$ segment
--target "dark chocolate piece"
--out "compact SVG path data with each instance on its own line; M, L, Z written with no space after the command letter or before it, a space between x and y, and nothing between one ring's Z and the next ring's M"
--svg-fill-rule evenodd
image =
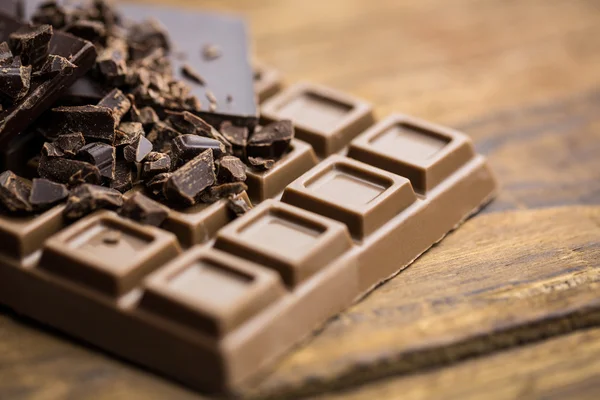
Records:
M28 200L31 188L24 180L16 175L11 171L7 170L0 174L0 205L9 211L14 212L32 212L32 207Z
M215 183L216 180L212 150L205 150L205 151L176 171L172 173L165 185L165 194L167 199L189 205L195 204L196 200L203 191Z
M85 147L85 138L81 132L77 132L75 133L70 133L61 135L56 138L53 144L57 146L65 155L70 156L75 156L84 145Z
M69 190L65 185L41 178L37 178L33 180L29 201L31 205L37 209L47 209L69 197Z
M152 142L154 151L162 152L166 152L170 151L171 147L171 141L180 135L180 133L172 128L172 127L163 122L157 122L147 136L146 136L149 141Z
M36 24L45 24L52 25L54 28L59 29L64 27L66 23L67 17L67 12L62 6L58 4L56 0L48 0L42 2L32 16L32 21Z
M241 127L235 126L229 121L224 121L220 126L220 133L233 145L234 151L236 148L241 149L246 147L248 138L249 132L247 127Z
M0 67L0 96L10 100L11 103L20 100L26 96L29 92L31 84L31 79L32 67L19 65L21 63L14 63L9 66Z
M181 72L183 76L196 83L203 86L207 83L205 81L202 77L192 66L188 64L184 64L181 68Z
M169 172L171 168L171 159L169 155L163 153L157 152L150 152L146 157L143 164L142 171L142 175L144 179L149 179L154 176L158 174Z
M116 38L112 38L108 43L106 48L99 53L96 64L97 70L107 83L112 85L119 86L123 85L126 81L129 70L127 66L128 48L127 44L124 40Z
M190 134L208 137L214 137L214 133L215 129L205 121L199 117L189 112L185 111L183 112L169 112L166 121L169 125L182 134Z
M219 47L215 45L211 44L207 44L203 46L202 51L203 58L207 61L212 61L218 59L221 55L221 51Z
M138 192L124 202L123 206L120 213L124 216L146 225L160 226L168 216L168 209L159 203Z
M110 183L110 187L123 193L133 188L134 172L131 164L124 160L120 159L116 161L115 168L115 176L114 180Z
M142 124L138 122L122 122L116 130L115 136L115 140L114 145L117 146L129 145L135 143L140 137L144 135L144 130Z
M171 49L166 29L159 21L154 18L150 18L146 20L135 24L129 31L128 41L132 46L132 55L135 60L143 57L153 50L159 48L167 50Z
M238 158L234 156L223 156L218 162L218 181L223 183L232 182L242 182L246 180L246 167L244 163Z
M106 107L89 105L84 106L62 107L53 109L53 112L61 119L64 124L64 129L70 132L82 132L84 137L92 139L99 140L112 144L115 138L115 134L116 120L111 109Z
M49 25L41 25L33 27L29 26L24 26L11 34L9 38L9 44L13 52L20 55L23 65L41 66L47 58L50 47L50 41L53 35L53 28Z
M294 129L291 120L282 120L270 124L264 127L259 131L253 134L247 144L246 150L248 157L258 158L279 159L288 149L290 143L294 136Z
M13 54L8 45L7 42L4 42L0 43L0 66L7 66L11 64L12 64L14 58Z
M72 75L77 66L64 57L59 55L49 55L42 67L31 75L36 78L40 77L42 78L53 77L57 75L65 75L67 76Z
M97 105L101 107L106 107L112 110L114 118L117 124L120 122L124 115L128 113L130 109L132 104L128 97L119 89L114 89L106 95Z
M110 180L114 179L116 156L116 152L114 147L104 143L97 142L95 143L90 143L81 148L78 154L78 158L88 162L98 168L101 176Z
M266 159L258 157L248 157L248 161L251 167L252 167L260 171L264 171L269 170L274 167L275 161L276 160L270 159Z
M151 179L146 182L146 187L154 196L159 197L163 197L164 195L165 184L169 179L173 173L162 173L155 176Z
M64 94L68 87L91 68L95 60L96 54L94 46L90 43L67 34L56 31L52 36L50 43L52 53L66 58L77 67L71 75L60 74L44 79L35 79L31 82L31 86L27 96L11 106L5 107L0 114L0 148L5 148L16 136L25 132L30 124L34 121L45 111L54 104L59 97ZM0 42L9 40L9 34L27 25L0 13L0 24L5 28L0 31Z
M100 183L100 172L97 167L84 161L74 160L57 157L50 157L42 156L38 168L38 172L41 177L57 182L72 185L82 182L94 183L95 184Z
M124 147L123 152L124 157L126 161L131 162L142 162L152 151L153 146L151 142L143 136L139 136L137 140L133 143Z
M227 207L238 217L239 217L250 211L252 209L252 205L247 202L242 196L236 196L228 198Z
M207 203L213 203L221 199L228 198L241 193L247 190L247 185L242 182L235 182L231 183L228 183L212 186L207 189L200 197L201 201Z
M207 149L211 149L213 153L213 158L220 158L225 152L225 148L223 144L217 140L191 134L185 134L172 139L171 150L177 164L180 165L194 158Z
M123 198L121 193L113 189L90 184L82 184L71 191L65 208L63 213L66 218L73 219L78 219L94 211L101 209L119 209L123 204Z
M93 43L98 44L104 45L106 42L107 30L105 24L99 21L89 20L78 20L69 25L64 28L64 31L81 38L89 41Z
M56 143L47 142L43 145L42 149L42 153L44 156L51 157L63 157L65 154L62 150Z

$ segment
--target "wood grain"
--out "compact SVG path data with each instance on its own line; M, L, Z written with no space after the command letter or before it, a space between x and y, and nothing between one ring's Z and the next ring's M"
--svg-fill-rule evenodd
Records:
M461 129L473 137L479 151L487 155L502 185L500 198L418 260L415 264L333 321L314 338L287 357L265 381L247 391L248 395L287 397L342 390L346 396L358 385L369 382L354 398L393 398L399 393L418 397L480 398L491 390L500 398L542 397L554 390L566 397L584 396L594 390L599 366L581 350L574 351L571 360L567 349L579 343L590 347L590 357L599 352L600 335L596 329L559 337L584 327L600 324L600 126L600 3L594 0L457 0L450 2L439 0L331 0L327 1L305 0L171 0L168 4L242 13L250 21L257 58L281 70L289 83L307 79L353 93L374 103L379 117L392 112L403 112ZM0 398L67 399L149 399L201 397L171 383L6 312L0 315ZM529 344L547 337L557 337L547 343ZM552 372L563 380L543 378ZM473 361L445 365L476 357Z

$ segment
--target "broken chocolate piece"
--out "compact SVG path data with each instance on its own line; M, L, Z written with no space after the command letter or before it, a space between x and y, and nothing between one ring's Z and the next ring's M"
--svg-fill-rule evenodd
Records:
M234 149L239 148L246 148L249 132L247 127L241 127L235 126L229 121L224 121L220 126L220 131L223 136L233 145Z
M100 172L97 167L84 161L75 160L56 157L41 156L38 168L38 174L42 177L57 182L73 185L84 182L97 184L100 183Z
M116 158L116 152L114 147L104 143L96 142L94 143L90 143L81 148L77 156L82 160L96 166L99 170L101 176L110 180L114 179L114 174Z
M215 45L209 44L203 45L202 52L203 57L206 61L210 61L218 59L221 55L221 51L219 47Z
M213 132L215 129L201 118L187 111L182 112L168 112L168 116L166 119L167 123L182 134L191 134L208 137L213 137Z
M98 72L108 84L116 86L121 86L126 82L129 71L127 66L128 48L127 44L124 40L117 38L111 38L108 42L107 47L99 53L96 63Z
M53 113L62 120L64 129L70 132L82 132L85 138L89 138L106 142L112 144L115 138L115 133L116 121L112 109L105 107L89 105L83 106L61 107L53 109Z
M203 203L213 203L221 199L228 198L235 195L239 194L247 189L247 185L242 182L233 182L209 187L200 197Z
M265 171L263 170L268 170L272 168L275 162L275 160L270 159L266 159L258 157L248 157L248 162L250 166L258 170Z
M167 181L164 189L167 199L187 205L194 205L200 194L207 188L214 184L216 180L212 150L206 150L173 173Z
M246 150L249 157L259 158L268 158L279 159L288 149L290 143L294 136L294 129L291 120L280 120L272 123L264 127L259 131L254 133L248 142Z
M100 186L89 184L83 184L72 190L63 213L66 218L73 219L78 219L94 211L101 209L119 209L123 204L122 194L116 190Z
M3 42L1 43L0 44L0 66L4 66L12 64L13 60L13 55L7 43L8 42Z
M235 213L235 215L239 217L243 215L252 209L252 206L246 202L246 201L243 197L238 195L234 197L229 198L227 205L230 210Z
M142 162L151 151L152 153L153 146L151 142L143 136L139 136L137 140L133 143L124 147L123 152L124 157L126 161L131 162Z
M115 177L111 183L110 182L110 187L122 193L124 193L129 190L133 187L134 175L134 171L130 163L124 160L120 159L116 161L115 168Z
M144 161L142 171L142 175L144 179L148 179L158 174L169 172L171 167L171 159L169 155L163 153L157 152L150 152L146 157Z
M99 21L89 20L78 20L64 28L64 32L65 31L73 35L89 41L95 44L105 45L106 41L107 31L106 27L103 23Z
M32 207L28 200L30 192L30 188L27 182L22 179L9 170L7 170L0 174L0 205L4 206L5 209L12 212L32 212Z
M69 191L65 185L53 182L47 179L39 178L33 179L33 181L29 201L32 206L38 209L47 209L67 198L69 194Z
M129 32L128 41L132 48L132 58L137 59L144 57L150 52L155 49L163 49L167 51L171 49L166 30L158 20L151 18L134 25L133 25Z
M222 143L217 140L205 137L189 134L176 137L172 141L171 150L177 164L180 165L194 158L207 149L212 149L214 159L221 157L225 152L225 148Z
M226 183L229 182L244 182L246 179L246 167L244 163L238 158L234 156L223 156L219 161L218 176L218 181Z
M64 153L56 143L47 142L43 145L42 149L42 153L44 156L51 157L62 157L65 155Z
M168 181L172 174L173 173L162 173L157 175L148 181L146 183L146 187L153 196L158 197L164 197L164 190L166 182Z
M114 118L118 125L125 114L129 112L132 104L128 97L120 90L115 88L104 97L97 105L101 107L106 107L112 110Z
M57 146L65 155L70 156L75 156L84 145L85 147L85 138L81 132L77 132L75 133L70 133L61 135L56 138L53 144Z
M33 15L31 19L36 24L43 24L52 25L54 28L59 29L63 28L65 26L67 18L67 11L60 5L54 0L48 0L41 4Z
M180 135L180 133L172 128L164 122L157 122L154 126L150 133L146 136L149 141L152 142L154 151L165 152L169 152L171 148L171 141Z
M48 56L50 41L53 35L53 28L49 25L40 25L35 27L29 26L25 26L12 33L9 38L9 45L14 53L20 55L23 65L31 65L34 67L42 65Z
M122 122L116 130L115 136L115 140L114 145L117 146L129 145L135 143L140 137L144 135L144 130L142 124L138 122Z
M120 214L126 217L146 225L160 226L168 216L168 209L159 203L138 192L124 202Z
M44 78L49 77L53 77L60 74L66 76L71 75L77 66L72 63L64 57L57 55L49 55L42 67L37 71L32 74L33 77L42 77Z
M205 81L199 73L193 69L193 67L188 64L184 64L181 68L181 72L183 76L196 83L203 86L206 84Z
M31 66L22 66L19 62L14 62L9 66L0 67L0 95L3 97L8 99L12 102L18 101L28 94L31 84L31 76L32 70ZM13 60L17 61L18 57Z

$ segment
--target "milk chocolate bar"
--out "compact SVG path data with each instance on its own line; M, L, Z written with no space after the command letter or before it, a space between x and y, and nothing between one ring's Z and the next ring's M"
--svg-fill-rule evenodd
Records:
M401 114L393 115L364 130L371 118L368 104L329 89L304 84L290 87L272 98L272 117L284 107L283 117L306 124L308 114L314 135L304 137L326 153L341 150L319 162L312 146L293 138L290 151L264 172L246 166L248 193L256 205L253 209L245 192L234 199L168 210L134 195L152 189L138 186L125 195L124 215L138 214L157 222L145 225L124 218L113 211L98 211L69 225L61 204L32 217L0 213L0 241L6 244L0 251L0 302L108 351L162 373L201 391L234 392L261 377L282 355L321 324L382 282L398 273L492 198L498 187L485 159L474 152L471 140L462 133ZM343 101L351 108L333 112L331 106ZM317 102L308 94L318 92Z
M26 61L36 62L43 61L48 53L52 55L61 57L72 66L68 72L45 74L43 65L39 77L32 75L24 96L19 96L4 109L0 110L0 147L5 148L15 137L24 132L31 123L54 103L72 83L85 74L93 65L96 55L94 46L90 43L61 32L44 32L39 35L52 35L46 53L30 53L35 59L30 60L25 58L25 54L21 55L23 66L5 66L3 67L16 69L31 68L31 66L25 66ZM4 42L11 43L14 48L29 52L32 47L24 47L38 39L28 37L24 30L29 29L27 25L5 14L0 11L0 43ZM41 27L37 29L48 29Z

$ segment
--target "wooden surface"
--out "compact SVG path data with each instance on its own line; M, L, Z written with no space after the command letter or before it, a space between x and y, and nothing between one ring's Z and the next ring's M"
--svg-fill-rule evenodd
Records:
M487 155L503 186L499 198L402 273L330 323L322 331L283 360L271 375L246 393L278 398L320 393L364 399L409 398L584 398L598 392L600 344L600 318L600 35L600 3L594 0L415 0L411 1L389 0L279 0L213 1L173 0L168 4L242 12L250 19L257 58L281 70L288 82L311 80L353 93L374 103L379 117L391 112L408 113L463 130L474 138L478 150ZM16 316L5 310L0 317L0 398L79 399L131 399L196 398L200 396Z

